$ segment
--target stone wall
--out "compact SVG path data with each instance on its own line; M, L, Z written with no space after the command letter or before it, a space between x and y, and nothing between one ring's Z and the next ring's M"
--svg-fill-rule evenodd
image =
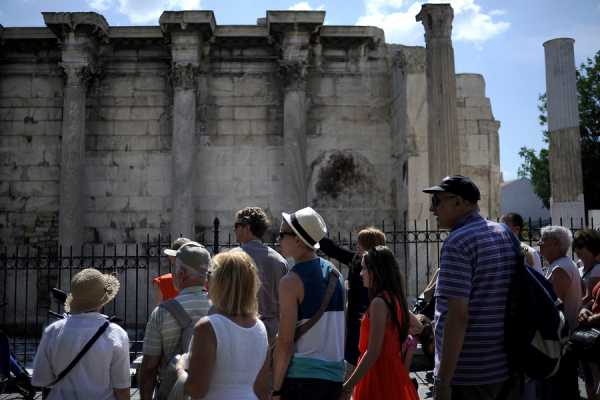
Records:
M82 187L72 187L73 192L81 190L83 243L117 243L141 241L176 232L173 222L173 199L180 189L192 188L192 200L179 199L191 212L196 237L211 230L214 217L220 218L222 232L231 227L236 209L253 204L267 209L277 230L281 211L290 211L299 204L312 206L324 215L331 232L355 230L365 225L428 219L430 198L420 193L429 183L427 82L425 48L386 44L379 28L322 26L323 12L268 12L266 20L254 26L216 26L211 12L164 13L159 27L107 27L95 13L72 13L90 27L99 23L103 36L60 22L61 15L45 16L49 28L3 28L0 60L0 244L57 244L61 186L61 149L70 144L62 141L66 57L64 43L72 39L64 33L72 29L82 37L97 35L82 55L93 54L85 71L85 148ZM497 212L499 176L497 121L493 119L481 76L457 75L458 128L463 146L460 157L463 173L471 174L482 189L484 214ZM192 131L181 131L193 144L193 151L181 148L181 138L175 141L174 128L181 112L193 114ZM175 106L175 92L181 89L194 98L192 111ZM178 171L175 156L182 152L192 156L193 172ZM174 185L172 180L183 173L187 179ZM192 42L196 31L203 39ZM194 23L178 24L186 18Z
M500 200L500 185L499 138L498 131L501 124L493 117L490 100L485 93L485 82L483 76L478 74L457 74L457 109L458 129L462 145L460 158L462 162L461 170L464 175L470 176L479 187L481 194L480 206L482 215L494 219L499 218Z
M63 81L57 62L59 55L53 35L48 32L34 40L6 43L2 48L2 64L0 68L0 243L29 243L42 246L55 245L57 240L59 199L58 192L62 111Z

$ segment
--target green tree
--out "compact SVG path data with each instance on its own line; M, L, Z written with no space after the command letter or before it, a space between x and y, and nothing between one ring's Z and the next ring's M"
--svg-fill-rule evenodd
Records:
M580 125L582 161L583 181L586 209L600 209L600 58L600 50L592 58L588 58L576 71ZM531 179L535 193L541 198L545 206L549 208L550 192L550 185L548 149L543 147L538 153L532 148L522 147L519 152L522 162L518 172L519 177L525 177ZM538 108L540 112L539 119L540 125L547 127L547 99L545 94L539 96ZM548 145L548 130L543 129L544 143Z

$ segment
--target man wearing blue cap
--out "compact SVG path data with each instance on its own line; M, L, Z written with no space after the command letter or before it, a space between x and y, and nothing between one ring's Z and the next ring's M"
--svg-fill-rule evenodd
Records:
M444 178L441 183L422 191L432 195L430 211L436 216L439 228L451 230L441 249L440 270L436 289L435 334L436 340L434 394L434 400L502 400L519 398L518 384L510 374L504 342L505 307L509 290L510 279L516 270L516 255L511 237L512 233L500 224L482 218L479 214L480 191L469 177L456 175Z

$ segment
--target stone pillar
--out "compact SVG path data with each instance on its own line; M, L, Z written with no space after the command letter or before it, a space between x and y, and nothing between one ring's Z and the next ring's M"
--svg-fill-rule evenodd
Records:
M171 222L170 232L173 238L181 235L191 238L195 238L195 217L194 194L196 176L195 172L197 152L196 144L197 126L197 79L200 69L200 64L205 61L203 57L203 48L205 40L211 36L214 31L215 23L214 14L210 11L185 11L177 12L165 11L160 18L161 28L170 42L172 62L170 79L173 87L172 140Z
M59 243L67 255L72 247L73 254L78 254L84 241L84 184L86 113L86 102L88 85L95 72L95 58L100 41L108 38L108 24L101 15L90 12L76 12L72 13L43 13L46 25L55 33L62 45L61 66L65 75L65 83L63 101L59 202Z
M287 209L294 210L307 206L307 162L306 151L307 143L306 135L307 103L306 84L311 37L318 27L323 24L325 13L321 11L267 11L267 23L268 29L280 51L280 71L284 85L283 130L285 174L284 178L289 184L288 196L284 204Z
M562 224L570 224L571 218L575 227L585 220L585 214L581 157L579 121L576 81L576 70L574 56L574 39L560 38L544 42L546 71L546 85L548 120L548 128L550 140L549 153L549 161L551 188L551 213L554 224L559 224L562 218Z
M283 127L284 154L285 172L286 178L289 182L291 203L289 205L290 209L298 209L306 206L307 181L306 160L306 121L307 117L306 96L306 80L307 66L305 60L282 60L280 66L284 84Z
M431 185L437 183L445 176L460 173L460 147L457 126L456 95L456 83L453 48L451 38L453 15L453 8L448 4L424 4L415 19L423 23L425 30L426 56L427 97L429 114L428 125L428 142L430 173L429 177Z

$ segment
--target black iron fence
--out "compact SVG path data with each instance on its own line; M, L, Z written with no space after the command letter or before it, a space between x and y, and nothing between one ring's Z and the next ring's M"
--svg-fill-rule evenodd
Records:
M52 313L62 314L62 305L52 298L50 289L56 287L68 292L72 276L82 268L93 267L103 272L116 274L121 283L121 288L115 300L105 307L104 314L117 316L122 320L121 324L128 332L130 338L132 358L140 354L147 317L156 304L153 294L152 278L171 271L170 259L161 251L170 245L171 237L158 237L152 240L148 236L144 242L116 244L87 244L78 249L53 249L16 246L0 248L0 306L0 318L2 329L11 337L11 344L21 361L31 362L43 328L54 320ZM386 233L387 244L396 255L406 279L407 292L410 297L416 296L425 286L439 262L440 248L448 233L432 228L428 221L420 222L414 221L409 224L381 223L378 227ZM204 234L196 238L215 254L238 245L232 232L225 232L220 229L219 221L215 218L212 234ZM530 220L527 225L531 228L525 232L525 240L534 246L539 238L540 227L548 223ZM356 242L356 234L352 232L331 234L331 238L343 246L354 249ZM575 226L571 220L569 226L573 232L579 229L582 225ZM277 248L273 235L266 243ZM336 263L343 272L347 273L347 267Z

